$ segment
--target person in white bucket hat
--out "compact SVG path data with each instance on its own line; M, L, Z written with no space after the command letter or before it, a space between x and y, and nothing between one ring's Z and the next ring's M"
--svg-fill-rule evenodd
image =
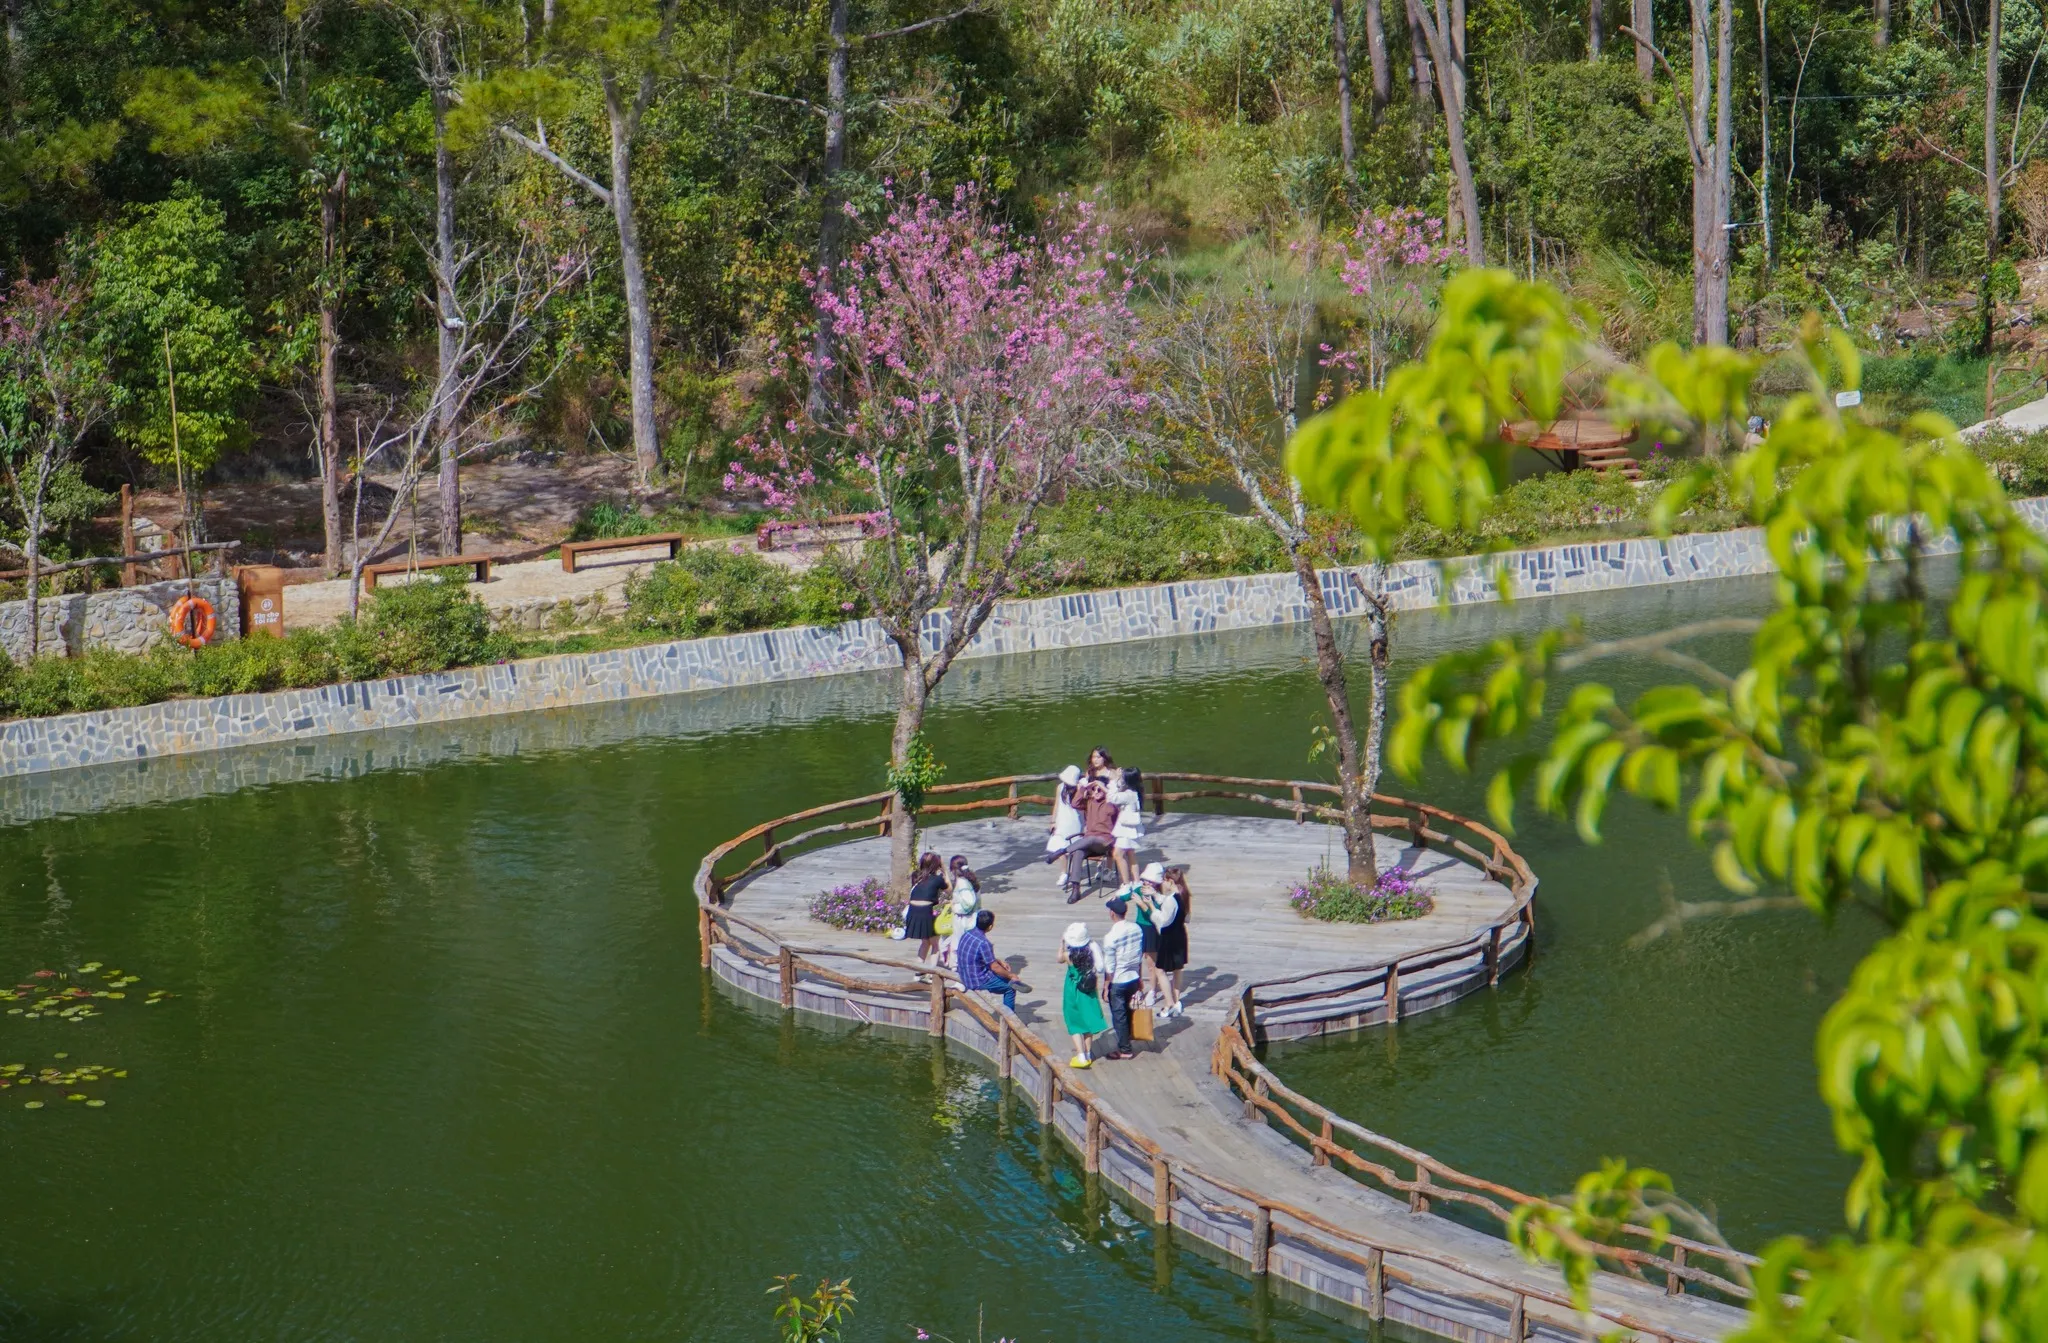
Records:
M1183 1012L1178 993L1170 977L1161 971L1159 964L1163 935L1179 918L1180 906L1175 894L1167 885L1167 871L1162 863L1152 862L1143 869L1135 886L1129 891L1142 937L1143 962L1142 981L1146 998L1156 1009L1159 1021L1170 1020ZM1186 964L1184 952L1180 963Z
M1077 921L1066 926L1058 956L1065 968L1062 1002L1063 1025L1073 1040L1075 1053L1069 1064L1078 1070L1092 1067L1092 1040L1109 1026L1102 1003L1107 988L1101 949L1091 941L1086 923Z
M1082 833L1084 821L1076 803L1078 789L1082 782L1082 773L1078 766L1069 765L1061 772L1053 801L1052 828L1046 843L1047 862L1064 856L1071 842ZM1058 886L1063 892L1068 884L1067 870L1062 866Z

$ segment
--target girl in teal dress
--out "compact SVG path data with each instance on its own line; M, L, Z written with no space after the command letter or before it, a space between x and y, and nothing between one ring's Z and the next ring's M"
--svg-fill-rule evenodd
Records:
M1063 1022L1074 1043L1075 1053L1069 1064L1077 1070L1092 1067L1090 1052L1093 1038L1109 1028L1101 998L1105 988L1100 947L1091 942L1085 923L1076 922L1067 926L1058 957L1065 967L1062 1001Z

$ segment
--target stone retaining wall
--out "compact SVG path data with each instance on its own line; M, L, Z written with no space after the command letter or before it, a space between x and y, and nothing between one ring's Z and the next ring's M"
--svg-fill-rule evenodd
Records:
M874 620L834 626L781 629L310 689L195 700L0 723L0 777L350 733L889 668L898 657ZM1399 610L1493 602L1501 597L1495 576L1505 573L1518 599L1769 573L1772 567L1760 528L1715 533L1563 545L1448 562L1410 561L1388 567L1381 584ZM1271 574L1183 582L1003 603L963 656L973 658L1305 622L1308 615L1293 574ZM1334 615L1355 615L1363 602L1351 578L1370 579L1363 569L1325 572L1325 596ZM2048 531L2048 499L2020 503L2036 526ZM928 643L942 635L948 615L938 612L925 632Z
M216 617L215 642L240 637L239 592L232 577L201 577L189 583L178 580L84 594L69 594L41 599L38 615L40 652L76 656L89 649L106 648L138 654L168 639L170 607L192 590L212 604ZM0 602L0 654L18 663L28 660L28 601Z

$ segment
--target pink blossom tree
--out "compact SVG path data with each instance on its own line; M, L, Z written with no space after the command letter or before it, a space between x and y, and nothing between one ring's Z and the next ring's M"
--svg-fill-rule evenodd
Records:
M805 466L780 435L759 445L753 465L734 464L727 484L761 487L774 499L802 505L824 479L857 486L881 516L879 532L849 571L902 659L899 705L891 743L892 773L913 765L929 700L951 666L1015 585L1015 569L1041 503L1124 453L1124 425L1145 404L1126 367L1137 357L1137 324L1126 302L1131 283L1102 218L1089 202L1069 203L1045 234L1023 234L998 221L980 192L963 186L948 203L922 193L893 201L886 223L813 291L834 336L832 374L840 389L832 419L785 422L784 431L823 445L822 457ZM915 814L900 789L891 824L893 885L907 888L915 852Z

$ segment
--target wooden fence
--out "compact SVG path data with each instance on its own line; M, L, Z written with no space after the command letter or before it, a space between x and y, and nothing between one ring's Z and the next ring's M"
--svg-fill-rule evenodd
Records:
M1169 1156L1056 1062L1055 1051L1014 1015L962 987L952 973L859 952L793 945L727 907L737 886L800 849L889 831L891 794L885 791L790 814L751 828L707 853L695 878L703 965L711 967L717 947L774 981L782 1008L796 1008L800 987L813 983L880 1000L887 1024L921 1024L934 1036L946 1036L949 1014L964 1013L990 1039L999 1077L1014 1080L1021 1062L1031 1075L1039 1119L1073 1143L1091 1175L1113 1157L1140 1173L1133 1196L1149 1202L1156 1225L1240 1223L1235 1232L1205 1237L1245 1259L1256 1276L1268 1273L1276 1245L1294 1245L1357 1267L1369 1285L1365 1307L1373 1319L1399 1317L1387 1293L1430 1267L1480 1289L1475 1296L1504 1312L1510 1343L1527 1338L1531 1303L1576 1312L1567 1292L1533 1289L1456 1258L1386 1244ZM1535 876L1503 838L1488 828L1426 804L1375 794L1372 827L1468 860L1507 886L1515 899L1500 919L1462 940L1372 964L1247 985L1216 1043L1211 1070L1245 1100L1247 1117L1260 1117L1301 1141L1313 1165L1335 1165L1363 1182L1407 1198L1412 1212L1429 1213L1433 1201L1474 1209L1502 1223L1536 1197L1472 1176L1350 1121L1286 1086L1255 1055L1263 1015L1355 1007L1362 999L1377 999L1380 1020L1397 1021L1412 989L1430 972L1465 961L1495 983L1510 952L1525 950L1534 925ZM1749 1270L1760 1261L1738 1251L1629 1226L1618 1244L1601 1246L1602 1259L1625 1276L1662 1280L1672 1296L1691 1285L1738 1300L1752 1297ZM1337 794L1329 783L1162 772L1147 778L1155 816L1175 803L1219 802L1336 823L1342 813L1316 798ZM1026 806L1050 807L1052 775L1035 773L932 788L919 817L995 812L1017 818ZM1592 1314L1604 1324L1676 1343L1710 1343L1706 1338L1595 1305ZM727 875L718 867L754 843L760 850ZM1696 1259L1716 1261L1721 1273L1699 1267Z

